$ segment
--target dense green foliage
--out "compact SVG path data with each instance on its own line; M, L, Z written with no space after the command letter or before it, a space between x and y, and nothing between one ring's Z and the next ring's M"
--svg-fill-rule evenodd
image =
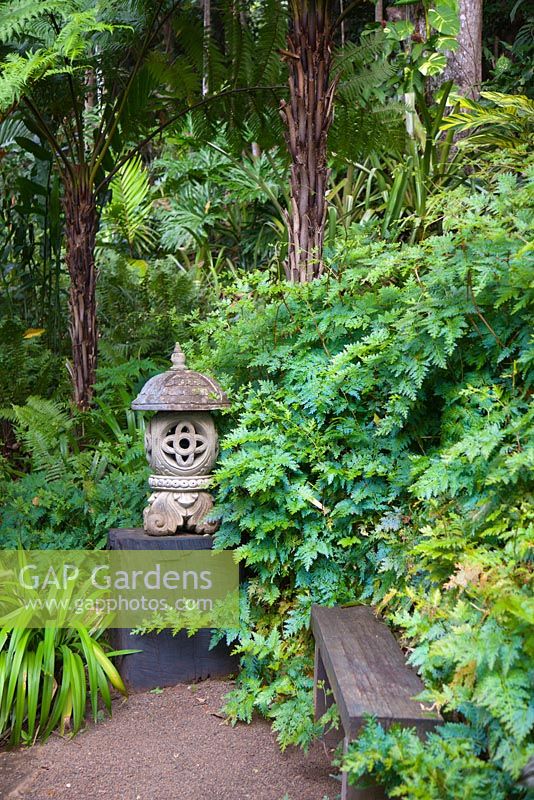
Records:
M307 741L315 729L309 716L310 662L303 654L311 603L373 602L404 632L413 663L420 668L427 686L424 700L439 707L450 722L425 746L408 733L367 732L346 761L352 775L387 770L388 785L413 797L455 798L462 782L472 787L470 797L505 798L526 760L534 717L531 694L532 621L531 578L532 511L529 476L533 458L530 366L533 354L528 322L532 313L532 250L524 244L532 227L533 172L523 181L509 174L495 179L494 194L471 195L461 188L450 195L445 212L447 232L416 247L375 245L355 230L352 242L333 257L330 276L299 289L268 283L261 274L238 286L199 329L210 366L225 381L236 406L235 428L224 438L222 460L217 475L222 523L218 546L234 548L247 566L246 626L236 639L244 670L227 708L234 718L249 718L255 708L272 717L282 744Z
M483 5L484 23L483 35L484 45L484 55L490 79L491 88L498 91L525 94L531 98L534 94L534 16L532 4L527 0L488 0Z
M102 374L103 395L96 410L85 416L83 421L69 414L64 405L37 397L29 397L26 403L1 411L5 420L11 420L26 457L18 463L16 472L3 482L4 505L0 525L3 547L53 548L104 547L109 528L114 525L132 526L138 520L143 507L146 472L142 439L143 425L132 412L121 409L120 414L110 404L111 391L105 392L105 369ZM127 386L131 386L132 372L126 365L111 372L115 390L122 379L121 402L128 393ZM138 379L139 371L152 367L151 362L142 361L135 364L133 376ZM92 447L80 447L78 440L81 429L92 442ZM9 475L14 468L4 461L4 468ZM124 429L120 426L125 417Z
M0 91L16 97L18 80L62 89L45 108L49 125L63 118L68 76L72 75L90 131L104 118L112 128L97 175L110 185L98 194L99 226L97 237L99 361L94 408L80 414L69 400L67 313L68 278L64 264L62 189L45 136L23 110L0 124L0 445L0 542L3 547L103 547L109 527L139 525L147 492L142 417L128 408L144 381L167 366L174 341L181 341L189 364L218 377L232 399L232 409L217 419L223 439L215 489L222 522L216 545L235 550L244 568L241 627L224 633L241 657L242 673L226 704L231 720L250 720L256 711L270 717L281 744L307 746L329 721L313 722L311 638L308 627L311 604L372 603L390 624L427 687L420 701L440 709L447 722L423 743L409 730L382 731L372 720L343 761L351 781L384 780L390 796L434 800L523 798L518 776L533 751L532 452L533 207L531 17L526 3L508 1L504 28L495 2L485 3L486 91L479 102L458 102L450 83L431 95L458 27L452 0L426 5L429 36L422 41L409 21L371 24L372 8L362 7L346 20L347 39L334 58L339 82L331 134L325 274L320 280L297 288L279 280L288 243L283 221L288 199L288 164L278 112L287 18L279 2L213 4L212 39L204 43L200 4L184 0L170 27L153 38L117 126L103 105L91 111L92 87L73 66L96 57L115 99L128 83L128 63L115 70L117 54L151 23L150 5L140 1L105 4L82 0L12 3L33 26L56 9L93 9L57 34L42 26L40 46L19 38L27 59L10 45ZM30 742L71 716L78 730L86 697L107 696L107 685L82 633L0 633L0 736ZM206 108L181 115L206 79L211 92L260 84L276 87L253 95L226 97ZM181 119L129 159L123 156L153 125L179 114ZM51 705L50 675L58 682Z

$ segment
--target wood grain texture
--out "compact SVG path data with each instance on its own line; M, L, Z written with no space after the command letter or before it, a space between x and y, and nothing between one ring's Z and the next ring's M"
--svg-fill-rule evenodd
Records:
M115 550L197 550L212 549L214 536L188 533L162 537L149 536L142 527L130 529L122 528L120 529L110 529L108 536L108 549Z
M414 670L407 665L403 653L388 627L374 615L372 608L365 606L327 608L312 606L312 628L328 680L337 703L346 736L350 739L355 738L366 717L372 714L385 728L396 722L408 727L415 727L420 736L434 728L440 721L440 716L424 710L421 703L413 698L423 690L423 684Z

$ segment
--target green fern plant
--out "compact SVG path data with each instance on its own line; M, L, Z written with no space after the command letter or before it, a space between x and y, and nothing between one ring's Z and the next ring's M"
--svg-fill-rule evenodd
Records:
M58 480L65 476L70 455L79 451L74 418L70 416L66 408L57 402L39 397L30 396L24 405L14 405L9 409L0 409L0 417L13 423L16 434L23 443L25 452L29 458L34 470L44 472L49 481Z
M146 460L144 455L142 422L132 411L125 411L124 391L131 398L135 393L130 383L139 383L139 373L154 372L153 362L135 361L131 370L127 365L114 376L102 376L100 407L84 414L84 448L79 447L79 417L69 415L63 404L31 396L26 405L15 406L1 413L12 421L16 437L20 444L18 480L2 480L2 491L4 499L0 523L0 539L3 547L12 548L21 545L28 549L78 549L82 547L99 548L105 546L110 527L135 525L142 513L146 480Z
M23 39L32 28L35 36L42 35L42 46L24 53L11 52L5 56L0 66L0 107L6 109L19 102L31 86L43 79L64 76L71 78L78 72L73 62L83 57L89 58L92 50L92 36L99 33L112 32L116 26L102 20L100 4L74 0L53 0L41 3L30 0L13 0L0 8L0 43L12 45L16 39ZM53 20L55 14L63 23L55 35L53 24L47 34L43 25L47 18Z
M177 253L180 263L218 285L218 274L252 266L268 263L276 243L284 237L283 208L286 198L286 165L278 148L265 151L249 145L236 156L233 152L230 133L226 125L214 138L204 141L199 136L194 119L188 119L180 134L171 136L155 166L163 198L156 203L158 221L161 229L161 247L171 253Z
M272 283L260 273L241 281L199 326L194 349L199 369L214 369L234 398L233 417L221 442L221 459L215 476L221 520L216 546L233 549L244 564L242 628L227 633L242 658L240 678L228 701L231 719L249 718L255 709L275 720L280 742L305 741L313 733L311 693L312 655L308 630L310 604L372 603L400 630L428 689L421 702L436 703L453 723L447 734L425 744L407 732L399 736L372 728L347 766L356 780L376 771L393 794L456 800L460 786L468 786L474 797L504 800L530 755L533 722L530 660L532 603L529 596L532 520L532 413L530 409L532 346L528 322L534 300L531 284L532 250L525 242L531 229L532 166L519 175L498 176L485 195L460 186L441 198L447 233L414 245L371 242L365 232L352 227L348 240L337 240L330 256L331 271L322 280L298 287Z
M388 89L395 76L395 69L388 59L385 34L380 29L364 32L358 43L348 42L336 52L333 69L338 83L336 94L336 111L329 137L329 144L334 154L347 159L353 163L364 159L372 152L401 152L405 136L403 118L404 110L402 105L390 96Z

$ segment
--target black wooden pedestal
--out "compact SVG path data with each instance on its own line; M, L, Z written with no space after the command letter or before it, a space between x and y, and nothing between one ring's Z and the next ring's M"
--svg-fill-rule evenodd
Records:
M181 631L173 637L171 630L139 636L131 633L130 629L109 629L110 643L114 649L139 649L143 652L121 657L116 662L122 678L129 689L140 691L182 683L188 683L212 677L219 677L237 673L238 659L230 654L229 647L222 641L210 651L209 646L211 635L210 630L201 630L189 638L186 631ZM108 544L110 550L193 550L212 549L213 536L183 535L157 537L149 536L141 529L113 529L109 531Z

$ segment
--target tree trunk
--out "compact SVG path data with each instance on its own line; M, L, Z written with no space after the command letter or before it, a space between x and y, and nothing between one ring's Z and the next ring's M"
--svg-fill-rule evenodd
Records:
M288 257L285 267L287 278L293 282L307 282L323 273L323 242L327 208L325 197L329 172L327 166L327 136L332 120L335 82L330 79L332 56L332 35L329 11L331 0L291 0L292 24L288 39L288 50L282 53L289 65L289 102L281 101L280 112L286 127L285 137L291 160L290 189L290 208L286 214L289 244Z
M83 167L76 167L76 174L66 182L64 199L66 246L66 261L70 277L69 298L70 321L69 325L72 347L72 363L69 367L72 382L75 404L82 410L87 410L91 405L96 375L97 349L96 296L96 274L94 252L96 235L98 224L98 215L95 198Z
M205 97L209 92L209 68L210 52L211 30L211 0L203 0L203 65L202 88L202 96Z
M456 51L448 54L448 64L443 74L440 78L440 83L452 79L458 86L462 95L474 99L479 95L482 77L482 22L483 0L460 0L459 4L460 10L460 32L458 38L458 47Z
M375 22L379 22L382 23L384 18L384 15L383 0L377 0L376 4L375 5Z

